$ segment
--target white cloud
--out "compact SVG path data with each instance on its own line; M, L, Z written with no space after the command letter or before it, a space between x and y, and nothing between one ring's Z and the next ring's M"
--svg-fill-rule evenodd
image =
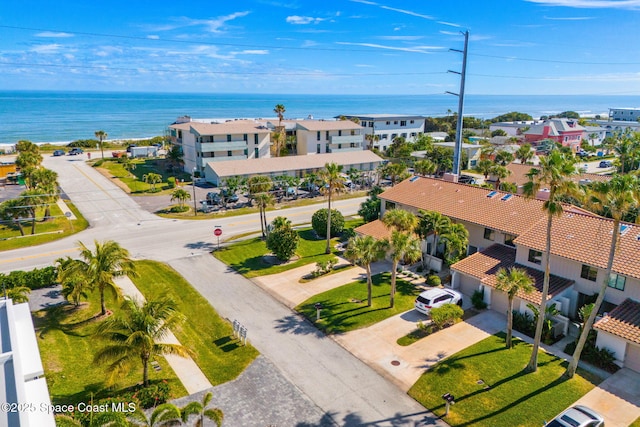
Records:
M40 54L53 54L58 53L60 49L62 46L58 44L48 44L44 45L41 45L35 46L29 50L33 52Z
M459 28L461 27L461 25L444 21L438 21L438 23L444 25Z
M640 9L640 0L525 0L531 2L551 6L559 6L577 8L602 8L625 9L629 9L633 10Z
M425 15L412 11L403 9L388 7L390 6L379 5L380 8L396 12L413 16L431 20L434 20L433 16Z
M148 35L147 38L153 40L157 40L161 38L157 35Z
M425 53L431 53L430 50L438 50L445 49L444 47L436 46L424 46L404 47L390 46L371 43L364 43L342 42L337 42L337 44L344 45L348 45L368 47L387 50L391 50L408 52Z
M146 26L145 27L148 31L157 32L161 32L174 30L186 27L199 26L203 26L208 27L208 31L212 33L218 33L223 32L227 22L249 15L250 11L243 11L241 12L236 12L231 14L209 19L196 19L185 17L174 18L175 23L169 23L160 25Z
M236 55L268 55L270 51L266 50L259 50L256 49L252 50L246 50L234 52L231 52L231 54Z
M286 22L291 24L298 25L316 24L325 20L325 19L321 18L317 18L305 16L301 16L293 15L294 16L289 16L286 18Z
M411 36L407 35L405 36L381 36L375 37L375 38L383 40L396 40L413 41L418 40L424 38L424 36Z
M74 35L69 33L61 32L57 32L46 31L35 34L36 37L53 38L65 38L74 37Z
M595 19L592 17L554 17L544 16L544 19L550 20L563 21L577 21L588 20Z

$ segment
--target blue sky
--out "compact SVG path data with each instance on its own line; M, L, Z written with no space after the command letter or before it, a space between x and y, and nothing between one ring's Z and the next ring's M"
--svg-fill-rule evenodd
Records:
M459 91L459 77L447 70L460 71L463 56L449 49L463 49L463 31L470 30L466 93L472 94L561 94L640 95L640 0L507 0L489 1L433 0L409 1L375 0L313 1L291 0L217 1L114 0L106 1L47 0L17 0L0 2L0 89L181 92L379 94L439 94Z

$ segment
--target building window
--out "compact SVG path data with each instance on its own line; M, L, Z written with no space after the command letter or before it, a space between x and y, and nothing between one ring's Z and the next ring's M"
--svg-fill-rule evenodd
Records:
M319 131L317 131L317 140L320 141L321 139L321 132Z
M388 139L388 134L382 134L381 137L382 140L384 140Z
M245 148L244 151L244 156L247 157L248 157L248 149Z
M528 261L532 263L539 264L541 264L542 260L542 252L532 249L530 249L529 252L528 257Z
M401 137L406 139L407 135L407 133L403 133L402 132Z
M394 121L394 125L398 125L398 121Z
M386 125L388 126L392 123L390 121L386 121Z
M339 130L338 132L338 136L342 136L342 130ZM329 139L329 137L326 138Z
M258 134L254 134L254 143L257 144L259 143Z
M414 132L413 132L410 134L411 138L414 138L418 135Z
M232 135L227 135L227 142L231 142L232 140Z
M391 139L394 140L398 135L394 133L392 134L391 135Z
M585 279L591 281L595 282L597 278L597 268L584 264L583 263L581 270L581 272L580 277Z
M316 149L317 154L320 154L321 152L321 144L317 144L317 151Z
M508 246L515 247L514 241L516 237L515 235L509 234L505 234L504 243Z
M478 247L471 245L469 245L467 255L471 255L477 252L478 252Z
M414 124L414 120L410 120L410 124Z
M489 228L485 228L484 231L484 239L493 241L495 238L495 232L494 230Z
M619 290L624 291L626 279L626 277L615 274L611 274L608 282L608 286L615 289Z
M373 121L369 121L369 127L373 128L374 127L374 123Z
M248 140L248 135L246 134L243 135L243 139L246 143Z
M232 157L232 152L230 149L228 152L227 150L227 155L228 157Z
M259 148L255 147L257 148L254 148L254 156L255 158L259 158Z
M326 131L326 138L324 139L328 140L330 139L330 135L329 131Z
M400 120L400 126L406 126L407 124L406 120L402 120L401 122Z

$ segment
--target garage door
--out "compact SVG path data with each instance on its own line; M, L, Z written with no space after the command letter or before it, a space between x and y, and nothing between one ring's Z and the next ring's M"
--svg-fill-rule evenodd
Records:
M624 366L635 371L640 372L640 345L635 344L627 343L627 347L626 354L624 362Z
M508 306L508 297L506 293L492 288L492 291L491 309L505 315L507 314Z

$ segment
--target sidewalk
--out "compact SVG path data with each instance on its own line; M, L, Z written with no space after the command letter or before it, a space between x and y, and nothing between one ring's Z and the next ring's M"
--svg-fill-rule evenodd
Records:
M174 355L164 355L165 358L180 380L189 394L193 394L205 390L210 389L212 385L191 357L182 357ZM114 282L122 289L124 294L140 301L145 301L144 297L127 276L115 278ZM160 342L174 344L181 344L172 332L168 332L170 333Z

